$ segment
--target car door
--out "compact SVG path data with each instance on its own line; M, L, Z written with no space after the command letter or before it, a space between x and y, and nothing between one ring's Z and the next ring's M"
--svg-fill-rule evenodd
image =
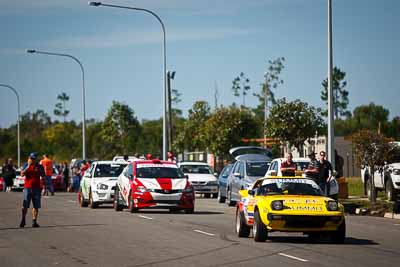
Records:
M124 175L121 176L121 191L122 195L126 202L128 202L129 195L131 187L131 182L133 179L133 165L131 164L129 164Z
M376 189L377 188L384 188L384 168L377 168L377 169L374 174L374 179Z
M235 201L240 200L240 197L239 190L241 190L244 176L244 163L241 161L239 161L237 165L238 165L236 171L235 169L235 174L240 174L237 176L238 175L234 175L234 182L232 186L232 199L237 200Z

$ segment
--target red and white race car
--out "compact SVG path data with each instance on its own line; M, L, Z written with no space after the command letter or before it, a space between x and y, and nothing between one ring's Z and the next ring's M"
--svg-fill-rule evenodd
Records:
M53 173L51 178L54 189L55 190L65 190L66 188L62 175L59 172L57 168L53 167ZM14 190L22 190L24 187L25 180L25 176L20 176L21 171L17 169L16 173L16 177L14 180L12 188ZM42 189L44 186L44 182L42 178L40 180L40 185Z
M119 176L116 184L114 198L114 209L119 212L126 206L132 213L144 208L164 208L168 209L172 212L183 210L187 213L194 213L194 208L195 196L193 188L188 179L177 166L177 165L171 162L156 160L138 160L130 163Z

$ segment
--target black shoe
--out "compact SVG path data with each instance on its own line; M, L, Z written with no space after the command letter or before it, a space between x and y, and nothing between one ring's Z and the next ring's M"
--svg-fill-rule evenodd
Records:
M35 228L37 228L41 226L35 221L32 223L32 227Z
M26 223L25 224L25 220L22 220L19 226L20 228L24 228Z

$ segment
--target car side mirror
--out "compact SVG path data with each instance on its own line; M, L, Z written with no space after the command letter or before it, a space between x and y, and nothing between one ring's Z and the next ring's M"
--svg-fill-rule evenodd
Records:
M235 172L233 175L236 177L241 178L241 176L239 172Z
M267 176L277 176L277 172L274 170L269 170L266 175Z
M255 194L255 190L248 190L248 194L252 196L256 195Z
M216 172L214 172L214 176L218 177L218 173Z

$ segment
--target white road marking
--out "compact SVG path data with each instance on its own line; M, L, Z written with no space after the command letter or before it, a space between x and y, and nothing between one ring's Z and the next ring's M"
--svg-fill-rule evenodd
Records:
M199 230L195 230L193 231L199 233L204 234L210 236L214 236L215 234L210 233Z
M400 226L400 224L393 224L396 226Z
M76 201L74 200L68 200L68 202L76 203Z
M152 220L153 218L147 216L141 215L139 215L137 216L145 219Z
M51 197L47 196L43 196L43 198L46 198L47 199Z
M308 262L308 260L297 257L283 253L279 253L279 255L289 258L297 260L303 262Z

